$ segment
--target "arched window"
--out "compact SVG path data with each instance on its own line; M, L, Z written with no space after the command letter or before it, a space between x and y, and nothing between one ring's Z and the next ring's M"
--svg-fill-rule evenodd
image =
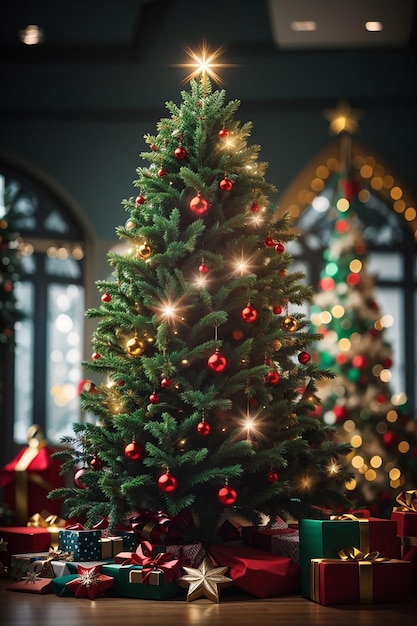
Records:
M335 186L340 183L342 161L347 157L349 169L349 180L357 182L359 203L355 209L362 224L368 250L368 269L376 278L375 293L381 310L393 316L395 322L387 331L387 340L391 343L395 357L392 384L395 393L406 393L411 415L416 413L417 357L417 346L415 328L417 317L417 215L415 202L402 181L383 160L350 136L347 141L341 138L332 143L311 162L297 177L281 199L279 211L289 213L299 237L289 249L294 256L294 260L306 274L306 282L317 289L320 273L323 266L323 253L327 246L332 226L331 212Z
M42 429L47 440L52 443L59 443L61 436L72 431L72 423L80 419L78 384L82 378L83 336L85 302L84 295L84 233L82 227L57 193L26 172L0 163L0 210L12 220L19 236L18 242L22 261L22 279L14 286L18 304L24 315L23 320L16 323L16 346L13 357L14 383L6 392L13 395L13 401L6 404L12 407L13 441L18 445L26 443L26 434L31 424L38 424Z

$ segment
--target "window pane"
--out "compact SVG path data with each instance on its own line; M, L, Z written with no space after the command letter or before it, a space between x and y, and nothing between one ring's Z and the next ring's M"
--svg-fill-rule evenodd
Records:
M388 280L394 280L399 281L403 279L402 264L402 259L400 254L379 253L371 252L368 257L368 265L367 269L370 274L375 275L376 279L381 281Z
M84 300L84 291L82 287L75 285L50 284L48 288L47 302L48 308L47 337L47 387L48 393L47 400L46 433L47 439L54 443L58 443L63 435L72 434L72 423L78 421L80 408L79 404L78 385L82 376L82 350L84 315L82 304Z
M56 256L49 256L45 258L45 268L46 274L53 276L62 276L69 277L75 279L80 279L82 274L80 264L72 258L69 257L65 258L60 258Z
M31 283L23 283L16 283L15 291L19 306L25 317L22 321L17 322L15 326L16 345L15 356L15 394L14 392L15 402L14 439L18 444L27 443L26 433L32 424L33 394L34 341L34 328L33 321L34 299L34 285Z

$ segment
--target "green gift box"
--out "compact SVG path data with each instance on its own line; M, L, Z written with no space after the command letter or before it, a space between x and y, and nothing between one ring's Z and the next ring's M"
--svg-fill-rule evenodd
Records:
M74 597L75 593L68 587L67 588L67 583L78 578L78 574L70 574L68 575L62 576L55 578L51 580L52 584L52 590L57 596L64 597Z
M153 570L149 576L148 584L143 584L143 567L139 565L123 565L118 563L103 565L101 569L102 573L114 578L114 584L110 595L133 598L161 600L175 597L182 594L183 590L175 581L167 583L164 580L164 575L162 571L157 569Z
M301 519L299 525L300 563L301 569L301 593L304 598L310 599L310 577L311 559L322 558L338 558L338 552L349 546L353 546L365 553L373 551L378 551L382 557L397 559L397 552L396 523L390 520L375 518L367 519L339 519L323 520Z

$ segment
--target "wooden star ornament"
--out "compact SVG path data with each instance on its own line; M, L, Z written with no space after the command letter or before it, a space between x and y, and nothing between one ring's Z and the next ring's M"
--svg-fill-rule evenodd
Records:
M233 580L224 575L229 567L214 567L208 556L206 556L201 564L198 568L184 567L186 574L175 580L182 587L188 588L187 601L190 602L201 597L205 597L216 603L219 603L219 589L227 587L233 584Z

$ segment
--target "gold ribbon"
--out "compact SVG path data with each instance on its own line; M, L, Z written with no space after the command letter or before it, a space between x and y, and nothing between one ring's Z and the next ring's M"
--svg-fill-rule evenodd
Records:
M365 553L369 553L370 549L369 530L369 520L365 518L358 518L352 514L345 514L341 515L333 515L329 518L332 520L351 520L359 522L359 543L361 550Z
M392 508L394 511L413 512L417 512L417 490L407 490L402 492L396 497L396 501L401 506Z
M15 466L16 478L16 500L15 505L17 521L21 523L28 517L28 507L29 481L39 486L49 492L52 488L52 485L36 474L32 473L28 475L28 468L39 452L39 450L46 446L46 441L42 430L39 425L34 424L27 430L27 440L28 446L25 450Z
M59 531L64 528L65 528L66 524L65 520L55 515L42 511L43 515L38 513L32 515L26 525L29 527L43 528L48 530L51 535L51 545L53 548L58 547L59 541Z

